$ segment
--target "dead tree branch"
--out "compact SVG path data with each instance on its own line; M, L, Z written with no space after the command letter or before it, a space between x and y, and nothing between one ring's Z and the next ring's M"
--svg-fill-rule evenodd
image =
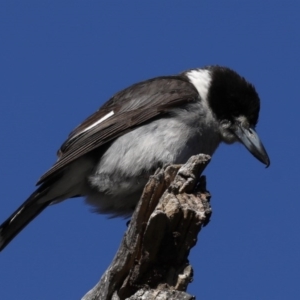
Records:
M81 300L134 299L196 299L185 292L189 283L193 278L193 271L188 259L189 251L196 243L199 230L208 223L211 212L209 202L210 196L206 189L205 176L199 177L210 160L209 156L200 154L191 158L185 165L181 166L172 165L158 170L149 180L146 186L125 234L119 249L113 261L94 288L85 295Z

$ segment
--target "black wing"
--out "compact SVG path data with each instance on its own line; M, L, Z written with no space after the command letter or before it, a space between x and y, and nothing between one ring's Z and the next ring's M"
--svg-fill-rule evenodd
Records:
M97 111L76 128L69 136L63 144L58 152L58 161L54 164L52 168L43 175L37 184L42 183L55 173L60 171L71 162L93 150L113 140L140 125L160 115L167 113L171 109L186 103L196 101L199 95L194 86L183 76L171 76L167 77L159 77L133 85L126 89L116 94ZM95 125L94 124L111 112L114 112L111 116Z

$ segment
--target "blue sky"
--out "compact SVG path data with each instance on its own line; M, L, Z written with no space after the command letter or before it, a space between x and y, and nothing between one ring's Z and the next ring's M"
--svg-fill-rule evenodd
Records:
M56 151L71 130L116 92L135 82L161 75L175 74L187 69L212 64L219 64L233 68L254 84L261 98L261 113L257 130L271 158L271 166L267 169L247 152L242 145L220 146L205 172L212 199L213 214L210 223L200 234L197 246L193 248L190 257L195 273L189 292L203 299L299 299L300 290L299 193L299 100L300 40L299 1L203 1L0 1L0 137L1 141L0 154L0 222L4 221L31 193L38 178L54 163ZM113 258L126 228L126 221L119 219L108 220L105 216L92 214L82 199L73 199L47 209L24 230L0 255L0 299L80 299L98 280Z

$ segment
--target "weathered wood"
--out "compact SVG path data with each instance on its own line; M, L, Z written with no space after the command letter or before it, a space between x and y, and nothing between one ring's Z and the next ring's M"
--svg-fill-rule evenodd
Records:
M158 170L149 180L146 186L118 250L113 261L94 288L85 295L81 300L132 299L196 299L185 292L189 283L193 278L193 271L188 259L189 251L196 243L199 230L208 223L211 212L209 202L210 196L206 190L205 176L199 177L210 160L209 156L201 154L191 157L185 165L181 166L172 165Z

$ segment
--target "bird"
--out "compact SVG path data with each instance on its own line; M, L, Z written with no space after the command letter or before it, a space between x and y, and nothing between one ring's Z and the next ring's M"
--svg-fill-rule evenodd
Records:
M255 130L258 120L260 108L260 99L253 84L249 83L246 79L230 68L217 65L212 65L200 68L190 69L176 75L157 77L134 84L115 94L94 113L73 130L57 152L58 159L54 164L37 182L37 188L28 198L0 227L0 252L4 249L21 230L47 207L70 198L85 197L86 202L92 206L94 211L115 217L120 216L127 217L131 215L149 178L158 168L168 164L183 164L193 155L202 153L212 155L221 143L232 144L236 142L243 144L253 156L268 167L270 163L269 157L260 139Z

